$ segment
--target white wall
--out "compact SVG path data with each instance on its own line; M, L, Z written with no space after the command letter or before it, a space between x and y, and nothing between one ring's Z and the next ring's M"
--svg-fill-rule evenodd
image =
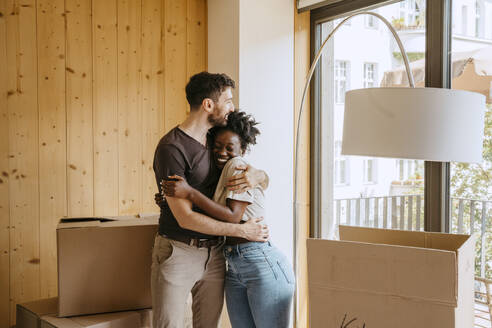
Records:
M208 0L208 7L208 69L212 72L224 72L230 74L237 81L237 103L240 108L251 114L261 123L259 127L262 133L247 158L253 166L266 170L270 177L270 186L267 192L267 220L269 224L273 242L291 259L293 250L293 155L294 57L294 0Z

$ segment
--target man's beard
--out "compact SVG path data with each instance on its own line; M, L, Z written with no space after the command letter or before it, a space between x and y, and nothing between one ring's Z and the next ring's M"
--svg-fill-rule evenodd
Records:
M212 114L208 116L208 120L211 125L214 126L226 126L227 124L227 116L224 117L216 116L213 114Z

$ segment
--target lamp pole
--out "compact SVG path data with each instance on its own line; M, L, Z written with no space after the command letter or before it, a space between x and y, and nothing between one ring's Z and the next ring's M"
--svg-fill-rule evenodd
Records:
M403 58L410 87L414 88L415 86L414 79L410 67L408 58L403 45L396 31L391 25L389 21L379 14L367 11L354 13L341 21L326 38L317 52L309 71L307 77L304 87L297 118L296 138L294 164L294 202L293 206L294 228L294 242L293 240L294 248L293 261L295 274L298 278L298 259L299 253L298 249L299 231L299 225L297 205L298 201L298 164L299 142L300 131L302 114L306 96L312 77L323 52L328 41L337 31L341 27L349 20L356 16L363 15L371 15L382 21L389 29L397 43ZM298 324L298 305L297 278L294 299L294 321L297 328Z

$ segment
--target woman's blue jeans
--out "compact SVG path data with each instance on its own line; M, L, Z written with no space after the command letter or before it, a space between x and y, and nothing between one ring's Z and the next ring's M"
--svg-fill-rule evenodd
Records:
M285 256L269 242L250 242L232 246L224 245L224 252L227 263L227 269L225 283L226 304L230 320L233 328L249 328L253 327L260 328L285 328L289 326L292 298L295 286L295 280L293 271Z

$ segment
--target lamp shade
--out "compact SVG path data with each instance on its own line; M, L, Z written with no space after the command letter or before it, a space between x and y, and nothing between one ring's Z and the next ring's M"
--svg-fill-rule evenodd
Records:
M353 155L377 157L403 158L447 162L453 161L460 162L482 162L482 156L485 103L485 97L480 94L466 91L436 88L370 88L346 91L342 150L342 155Z

